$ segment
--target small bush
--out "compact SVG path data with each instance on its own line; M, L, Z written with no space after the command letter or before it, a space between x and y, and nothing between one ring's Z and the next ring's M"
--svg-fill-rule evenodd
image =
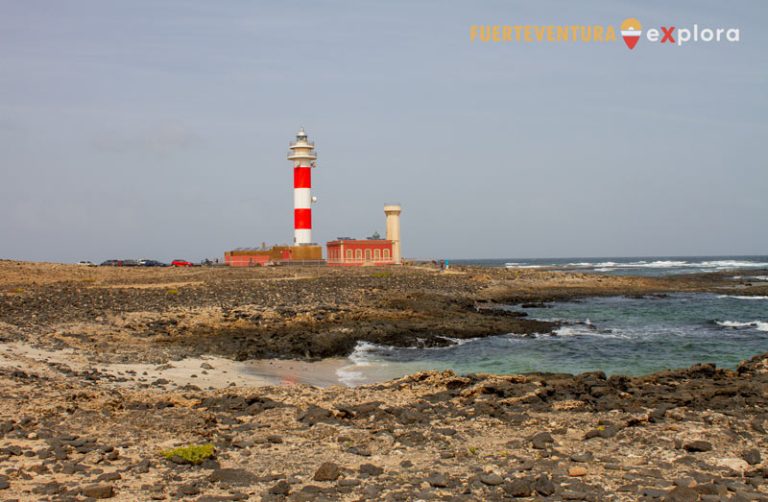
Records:
M391 276L390 272L387 272L383 271L381 272L376 272L371 274L371 277L376 278L386 278Z
M179 293L180 292L176 289L168 289L166 293L169 295L178 295Z
M214 446L211 444L205 444L201 445L191 445L163 451L160 454L167 459L171 460L177 457L187 463L196 465L213 456L215 452Z

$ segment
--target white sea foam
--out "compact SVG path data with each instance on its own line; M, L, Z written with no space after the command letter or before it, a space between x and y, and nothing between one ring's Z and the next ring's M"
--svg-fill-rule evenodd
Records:
M369 366L371 363L371 358L374 352L385 350L392 350L392 348L390 347L378 345L370 342L362 341L358 341L352 353L347 357L355 366Z
M638 268L675 268L688 266L688 263L684 261L672 261L658 260L660 261L648 262L643 261L639 262L635 262L627 264L629 267Z
M370 368L374 363L372 360L374 352L392 350L392 347L383 346L364 341L358 341L353 351L348 357L351 364L341 367L336 370L336 375L339 381L343 384L352 387L365 383L367 379L363 368ZM375 364L382 366L386 366L387 362L376 362Z
M587 337L587 336L592 337L613 338L626 339L631 338L627 335L621 333L596 330L588 319L584 325L567 325L561 326L554 331L554 334L559 337L576 337L580 336ZM536 337L542 336L541 334Z
M715 321L719 326L737 329L744 328L754 328L760 331L768 332L768 322L762 321L753 321L747 322L731 321L725 320L727 321Z
M544 267L565 268L587 268L626 269L641 268L656 269L679 268L710 270L719 270L743 268L768 268L768 261L757 261L733 259L693 261L674 259L660 259L651 261L647 260L640 260L623 262L609 261L576 261L565 263L552 262L547 264L542 261L535 264L526 261L514 262L506 262L505 266L512 268L540 268ZM768 276L755 276L754 280L768 280Z
M593 263L589 262L574 263L570 263L566 266L592 267L602 269L641 268L676 268L688 266L688 263L684 261L676 261L662 260L650 262L641 259L640 261L623 263L611 261Z
M692 264L691 266L697 266L707 268L729 269L730 268L759 268L768 267L768 262L758 262L734 260L717 260L715 261L706 261Z
M478 338L461 339L444 336L440 337L453 343L444 347L430 347L426 348L414 347L397 347L377 344L365 341L358 341L353 351L348 357L351 364L338 368L335 373L340 382L348 386L355 386L368 382L371 374L383 373L390 364L380 358L381 356L394 351L436 350L443 350L462 345L482 339Z
M718 298L725 298L745 300L768 300L768 296L755 296L733 295L718 295Z
M367 380L365 376L361 371L354 371L354 366L350 365L339 368L336 371L336 375L340 383L349 387L354 387L363 383Z
M451 341L454 345L449 346L445 347L435 347L436 349L443 348L449 348L455 346L459 346L475 341L483 339L479 337L473 338L462 339L443 336L439 337L446 340Z
M554 331L554 334L560 337L585 336L594 334L590 330L582 328L575 326L561 326Z
M531 264L524 262L508 262L504 264L508 268L529 268L533 269L542 268L563 268L592 269L599 272L607 272L624 269L685 269L707 271L715 271L742 268L768 268L768 262L761 262L731 259L727 260L688 261L684 260L656 260L652 261L642 260L627 262L604 261L600 262L572 262L564 264L557 263L541 264ZM760 280L768 280L768 276L757 276L749 279Z
M637 268L663 269L668 268L685 268L714 269L719 270L735 268L755 268L768 267L768 262L757 262L738 260L716 260L696 262L690 262L682 260L658 260L654 261L641 260L637 261L621 263L612 261L598 262L574 262L564 265L567 267L583 267L601 269L598 271L609 271L610 269ZM760 277L767 277L763 280L768 280L768 276L757 276Z

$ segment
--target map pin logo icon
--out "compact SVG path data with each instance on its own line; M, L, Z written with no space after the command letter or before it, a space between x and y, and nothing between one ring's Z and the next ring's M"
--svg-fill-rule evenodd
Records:
M636 18L626 18L621 25L621 34L625 43L630 50L635 48L636 45L639 40L642 33L642 25Z

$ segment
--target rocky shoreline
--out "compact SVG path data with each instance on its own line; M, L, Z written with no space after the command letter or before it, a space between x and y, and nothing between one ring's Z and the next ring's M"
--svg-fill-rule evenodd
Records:
M240 360L269 358L312 359L349 356L358 341L397 346L446 346L453 340L507 334L551 333L558 325L526 318L524 313L499 310L497 304L512 303L532 304L591 296L662 294L672 292L731 291L753 295L768 295L768 284L752 284L731 278L732 274L702 274L662 278L601 276L588 274L464 267L444 274L434 269L406 267L396 269L270 268L245 269L213 268L181 269L81 268L76 266L0 261L0 335L6 340L23 340L50 348L73 348L88 353L96 361L121 362L161 362L209 354Z
M609 377L602 374L494 376L428 372L381 384L354 389L339 387L320 389L307 386L233 387L207 392L193 386L167 392L160 383L142 389L119 387L96 371L73 371L63 364L29 363L25 369L0 368L0 383L4 392L0 424L0 496L5 500L76 500L107 498L123 500L465 500L538 499L557 500L766 500L765 422L768 417L768 355L754 358L734 371L704 365L637 378ZM180 458L166 459L160 452L177 446L213 444L215 455L194 466Z
M348 354L359 340L403 346L432 346L470 337L548 332L557 326L496 309L501 303L529 303L601 295L644 295L704 291L766 296L768 285L753 285L723 273L659 279L614 277L527 270L460 269L447 273L415 268L343 270L319 269L92 269L61 265L0 262L0 500L288 500L768 500L765 421L768 417L768 355L757 356L731 371L703 365L636 378L587 374L474 375L428 372L359 388L251 385L229 374L214 386L210 380L239 359L276 358L312 360ZM163 451L191 445L213 445L213 454L197 464ZM106 371L116 364L140 364L165 370L177 365L176 377L159 378L146 371Z

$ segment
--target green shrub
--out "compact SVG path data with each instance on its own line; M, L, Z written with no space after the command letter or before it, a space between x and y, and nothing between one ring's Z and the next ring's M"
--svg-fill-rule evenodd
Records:
M196 465L213 456L215 452L214 446L211 444L205 444L201 445L192 445L180 447L174 449L162 451L161 454L165 458L170 460L177 457L183 460L187 463Z
M383 271L381 272L375 272L371 274L371 277L376 278L386 278L391 276L390 272Z
M166 293L169 295L178 295L179 293L180 292L176 289L168 289Z

